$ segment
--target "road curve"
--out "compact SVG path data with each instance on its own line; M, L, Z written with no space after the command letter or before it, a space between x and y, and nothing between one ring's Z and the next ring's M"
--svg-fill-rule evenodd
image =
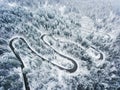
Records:
M103 53L97 50L97 49L92 46L91 47L91 48L97 51L97 53L98 51L100 55L99 60L103 60L104 58Z
M49 45L49 44L44 41L44 36L46 36L46 34L45 34L41 36L42 41L48 46L54 50L55 52L56 53L62 57L67 59L72 62L74 66L72 67L74 68L69 69L67 69L65 70L71 73L75 72L77 70L78 66L75 60L72 59L66 56L61 54L56 50Z
M21 63L21 65L22 71L24 67L25 67L21 58L18 54L18 52L17 54L14 48L13 43L16 39L17 39L19 38L14 38L9 42L9 46L17 58ZM22 72L25 85L25 89L28 90L30 90L29 83L28 85L28 80L26 76L27 75L23 73L23 71Z

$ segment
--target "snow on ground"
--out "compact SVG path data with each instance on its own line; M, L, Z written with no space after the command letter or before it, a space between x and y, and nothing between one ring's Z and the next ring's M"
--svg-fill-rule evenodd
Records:
M80 0L71 1L47 0L46 2L41 0L40 1L36 0L24 0L18 1L10 0L1 0L0 9L0 89L5 90L25 90L27 86L25 80L27 80L30 90L89 90L93 87L93 90L115 90L119 87L120 83L120 45L120 28L119 24L120 22L120 18L118 14L113 11L110 6L111 3L107 0L106 1L102 0L98 1L92 0ZM12 44L13 48L10 46L10 42L13 40ZM70 73L69 69L72 70Z

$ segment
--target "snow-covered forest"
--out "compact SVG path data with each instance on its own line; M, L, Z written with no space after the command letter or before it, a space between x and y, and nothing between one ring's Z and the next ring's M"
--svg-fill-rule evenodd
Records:
M0 0L0 90L120 90L120 0Z

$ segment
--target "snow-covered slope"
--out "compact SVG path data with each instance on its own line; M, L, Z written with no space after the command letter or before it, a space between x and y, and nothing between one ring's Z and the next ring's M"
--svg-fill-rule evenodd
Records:
M113 0L109 1L109 0L63 0L0 0L0 90L62 90L119 90L120 82L120 21L120 17L114 5L118 8L113 2Z

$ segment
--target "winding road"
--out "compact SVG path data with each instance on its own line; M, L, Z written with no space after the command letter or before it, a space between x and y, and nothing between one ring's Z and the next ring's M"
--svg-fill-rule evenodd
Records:
M49 44L44 41L44 36L47 34L45 34L41 36L41 38L46 45L53 49L55 53L56 53L62 57L65 58L73 63L74 67L73 65L73 68L69 69L60 68L60 69L65 70L68 72L72 73L76 71L78 66L75 60L72 59L66 56L61 54L56 50L49 45ZM59 67L60 67L60 66L59 65Z
M17 52L15 49L14 45L12 44L15 43L15 40L21 40L26 44L28 49L31 50L31 54L32 53L39 57L40 59L41 57L41 61L42 60L49 63L58 68L61 70L63 70L70 73L73 73L77 70L78 66L75 60L72 59L58 52L55 48L50 45L49 44L49 43L44 40L44 37L49 35L44 34L41 36L41 40L49 47L54 50L55 53L64 58L70 61L71 63L72 61L73 67L71 68L65 68L62 66L56 64L46 59L40 55L35 51L31 48L25 39L21 37L16 37L12 39L9 43L9 45L11 49L17 58L21 63L21 65L22 71L25 66L21 57ZM26 90L30 90L29 83L28 85L28 80L26 76L27 75L23 73L23 77L25 85ZM99 60L100 59L103 59L103 54L101 53L97 50L93 47L91 45L91 48L97 51L98 52L99 52L100 56ZM52 39L55 40L56 40L56 39L51 36Z
M23 61L20 56L15 49L15 46L14 48L13 44L15 41L16 40L21 40L26 44L28 49L30 49L32 53L33 53L43 60L43 61L47 62L60 69L61 70L63 70L70 73L73 73L77 70L78 66L76 62L72 59L59 53L55 50L54 50L57 54L66 59L67 59L72 62L74 66L72 67L74 68L67 69L61 66L57 65L53 63L48 60L47 60L41 56L36 53L38 52L36 52L30 47L25 39L21 37L16 37L12 39L9 43L9 45L11 49L17 58L21 63L21 67L23 71L24 66L25 68ZM23 74L24 82L25 82L25 86L26 90L30 90L27 77L26 78L26 74ZM42 39L42 38L41 37L41 39Z
M100 57L99 56L98 60L103 60L104 57L102 52L98 50L93 46L88 46L90 47L86 49L86 48L76 43L69 40L66 41L65 39L65 42L63 41L58 41L64 43L65 43L66 42L71 43L76 45L82 49L86 51L91 48L91 49L95 50L93 51L98 53ZM55 52L56 51L58 54L57 50L55 50L52 46L48 45L50 44L44 40L44 37L47 36L51 38L53 40L57 42L57 41L58 40L53 37L49 35L45 34L41 36L41 38L44 42L45 44L52 48L52 50L53 48ZM89 52L85 52L88 53L89 55ZM92 57L92 56L91 55L91 57Z

